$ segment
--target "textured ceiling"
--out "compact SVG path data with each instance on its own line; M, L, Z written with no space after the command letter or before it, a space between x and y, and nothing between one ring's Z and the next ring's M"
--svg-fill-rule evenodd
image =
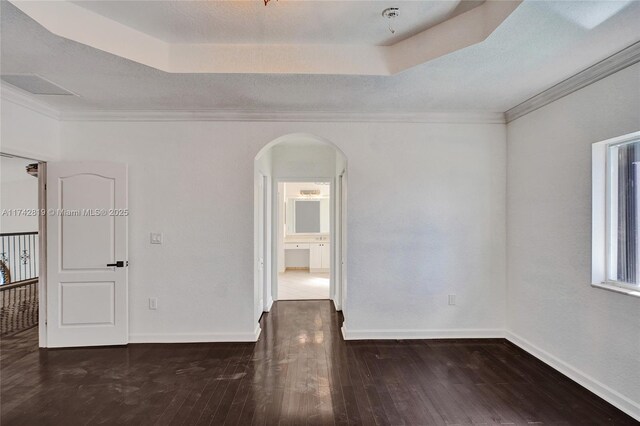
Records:
M411 112L460 110L469 111L504 111L577 72L640 40L640 2L545 2L526 1L485 41L418 66L393 76L363 76L236 74L168 74L53 35L4 0L0 5L1 59L3 74L35 73L79 95L75 97L39 96L58 109L69 110L85 109L206 110L297 111Z
M480 5L484 1L463 1L458 0L436 1L288 1L284 0L274 1L265 7L261 0L242 1L74 1L75 4L169 43L292 44L332 44L384 45L391 44L413 35L458 14ZM382 11L389 7L399 7L401 16L394 21L396 34L392 35L388 29L386 19L381 16Z

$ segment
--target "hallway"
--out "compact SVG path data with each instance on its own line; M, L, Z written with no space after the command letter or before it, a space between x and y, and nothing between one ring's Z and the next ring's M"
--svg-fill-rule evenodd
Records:
M38 350L36 327L2 341L2 424L215 424L365 424L405 425L496 423L635 424L634 420L534 358L503 340L343 341L340 333L341 315L334 310L330 301L280 301L262 319L262 335L258 343L132 344L128 346L81 349Z
M330 278L329 273L311 273L305 270L298 271L296 270L291 270L278 274L278 300L307 300L330 299Z

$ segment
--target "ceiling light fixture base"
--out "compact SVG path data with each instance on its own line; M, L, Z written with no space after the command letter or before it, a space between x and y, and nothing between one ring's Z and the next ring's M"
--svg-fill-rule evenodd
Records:
M399 8L395 7L390 7L382 11L382 16L388 20L388 24L389 30L392 34L395 34L395 30L392 25L392 21L399 16Z

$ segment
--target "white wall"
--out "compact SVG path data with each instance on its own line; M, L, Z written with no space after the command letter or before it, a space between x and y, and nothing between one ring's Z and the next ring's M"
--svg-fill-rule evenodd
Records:
M343 148L348 160L348 281L346 306L348 314L346 325L348 337L370 337L497 336L505 325L505 250L505 128L501 125L432 124L418 125L370 126L352 135ZM447 306L447 294L457 294L457 306Z
M5 98L6 93L3 88L3 97L0 101L0 152L21 156L38 160L51 160L58 159L60 154L59 133L59 122L55 119L35 111ZM0 206L4 209L34 209L38 207L38 183L37 179L26 174L24 166L32 162L27 160L2 158L2 165ZM38 218L33 216L3 216L1 220L2 232L24 232L38 230ZM18 167L12 167L15 163L20 163Z
M305 178L332 177L335 175L336 163L336 151L333 147L326 145L315 145L302 146L281 144L275 146L271 149L272 153L272 170L274 178Z
M27 232L38 231L38 216L25 214L4 214L5 211L20 210L31 210L36 211L38 208L38 180L34 177L28 175L22 166L18 169L6 166L6 162L17 162L25 164L26 166L27 162L14 159L8 159L3 157L0 162L0 173L1 177L0 182L0 209L3 213L0 217L0 229L2 233L17 232ZM21 174L17 175L18 170Z
M265 144L287 133L308 133L332 141L345 153L349 162L348 249L349 273L347 330L355 337L385 331L399 336L408 329L424 334L443 329L457 336L465 333L494 335L505 326L505 125L496 124L426 124L211 122L62 122L63 159L100 159L124 162L130 165L130 245L131 331L133 338L150 333L183 334L253 333L253 247L254 157ZM164 245L149 245L149 232L164 232ZM147 310L147 297L159 297L158 311ZM458 294L458 306L447 306L448 293Z
M3 98L0 102L0 152L8 153L38 160L51 160L59 158L60 151L59 138L59 129L60 125L57 120Z
M329 197L330 193L330 185L325 185L317 184L313 182L285 182L285 193L287 198L295 198L300 197L300 190L319 190L321 193L317 196L325 197Z
M609 399L640 418L640 299L590 287L591 276L591 143L640 130L640 64L628 68L514 121L508 125L508 329L531 347L547 353L541 355Z

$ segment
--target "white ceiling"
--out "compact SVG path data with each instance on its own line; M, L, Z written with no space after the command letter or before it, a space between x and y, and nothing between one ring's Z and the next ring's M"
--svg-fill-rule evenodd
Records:
M12 4L55 35L170 73L231 73L363 75L392 75L441 56L483 41L519 6L522 0L489 0L481 4L455 1L449 3L409 2L395 26L398 41L388 46L379 46L374 43L388 38L389 29L384 17L373 12L379 4L362 2L287 1L277 14L265 12L267 6L260 7L259 1L169 2L148 1L142 4L131 2L109 2L101 6L108 18L83 6L92 2L10 0ZM167 42L157 36L173 39L179 36L192 34L194 29L204 36L195 37L197 43ZM350 13L358 26L342 25L335 17L342 13ZM308 23L321 23L316 29ZM402 22L412 27L402 29Z
M327 44L388 45L402 40L456 15L480 5L483 1L463 1L457 0L435 1L380 0L372 1L299 1L275 0L266 6L261 0L239 1L73 1L77 5L169 43L269 44ZM388 29L386 20L381 14L387 7L399 7L401 16L395 20L396 34L392 35Z
M441 57L392 76L373 76L273 74L169 74L54 35L4 0L0 6L1 61L3 74L35 73L80 96L76 97L42 96L38 97L56 108L64 110L210 110L384 112L465 111L504 111L581 70L640 40L640 1L616 1L612 2L526 1L511 14L486 41ZM266 7L282 5L275 2Z

